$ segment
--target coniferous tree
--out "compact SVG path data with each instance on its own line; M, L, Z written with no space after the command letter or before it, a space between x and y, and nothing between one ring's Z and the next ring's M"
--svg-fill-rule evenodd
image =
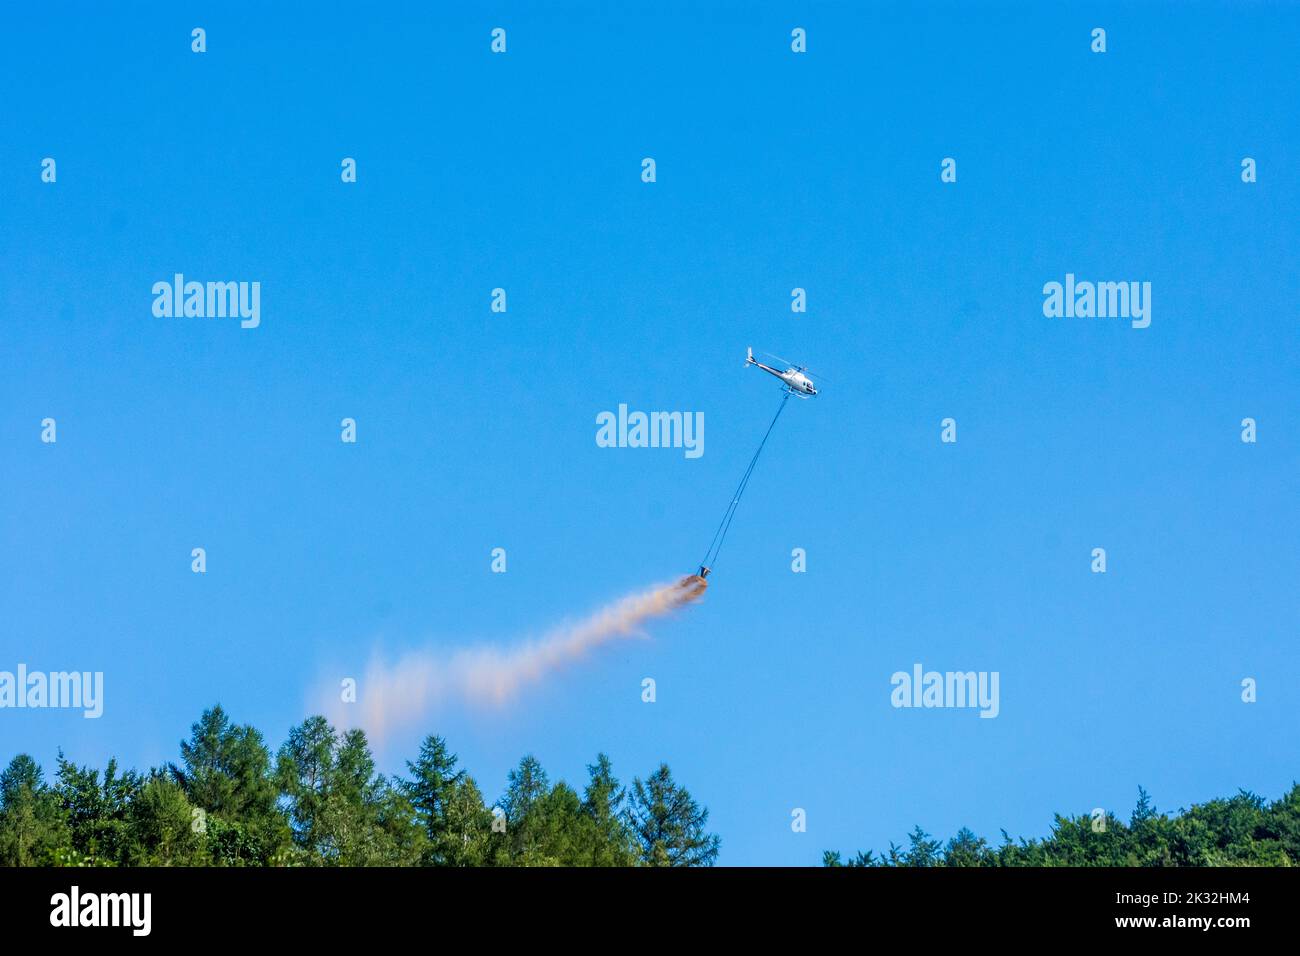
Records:
M449 751L445 740L441 736L428 735L422 743L420 753L416 761L406 763L410 778L399 782L400 787L412 806L427 838L427 847L423 861L427 865L439 865L446 862L445 854L455 851L454 842L448 839L450 804L466 774L456 769L457 756Z
M309 861L319 860L321 841L318 832L329 791L329 782L333 771L335 742L335 733L323 716L316 715L308 718L290 731L278 754L276 775L280 791L287 800L294 844Z
M338 741L333 773L328 786L327 840L337 854L336 862L342 865L412 865L424 853L424 838L409 800L382 775L377 773L365 734L358 728L344 733Z
M541 802L550 790L548 775L536 758L530 754L522 758L518 766L509 772L507 788L501 800L501 807L504 812L507 831L505 862L517 865L529 865L540 861L540 844L544 835Z
M522 865L563 866L582 866L586 842L590 837L589 821L583 816L581 800L576 792L564 782L559 781L538 799L529 815L532 839L529 854L519 861Z
M708 812L674 781L666 765L624 791L607 756L599 753L581 796L562 780L552 785L539 761L527 755L511 773L501 802L506 826L500 828L474 780L460 768L442 737L427 736L406 780L390 780L378 772L363 731L336 732L322 716L310 717L290 730L272 772L270 754L255 728L233 724L218 705L204 712L180 746L180 763L146 773L122 772L111 758L103 770L75 765L59 751L54 782L46 784L40 766L28 755L17 755L0 774L0 865L453 865L710 865L717 857L719 839L707 831ZM822 854L825 866L1300 866L1300 783L1273 802L1246 791L1164 815L1143 788L1127 822L1112 814L1057 815L1047 838L1014 840L1004 831L997 849L965 827L944 844L916 826L904 848L892 843L884 855L861 851L847 861L838 851Z
M985 840L976 836L968 827L962 827L944 848L942 865L968 867L993 865L994 857Z
M591 834L587 841L587 852L581 864L593 866L630 866L637 862L637 848L635 838L628 826L624 812L626 792L613 773L611 761L605 753L599 753L595 764L588 765L589 782L584 792L582 811L589 823Z
M1014 841L1003 829L1001 846L994 850L965 827L949 842L939 860L932 860L930 837L917 827L910 839L913 848L906 854L891 842L889 853L877 859L875 866L927 865L926 860L944 865L1043 866L1227 866L1236 865L1287 866L1300 865L1300 786L1294 784L1290 792L1272 804L1257 795L1243 791L1230 798L1212 800L1171 817L1158 811L1145 789L1139 788L1137 804L1127 823L1113 814L1066 816L1056 814L1049 838ZM826 851L822 863L827 866L845 865L839 852ZM872 866L871 852L857 856Z
M444 823L435 842L434 856L442 865L461 866L484 866L492 862L505 846L503 836L492 832L493 814L484 804L481 792L472 777L464 774L447 797Z
M44 781L41 768L29 755L19 754L0 775L0 865L9 866L47 865L59 861L59 852L69 844L69 834L56 794Z
M713 864L719 852L720 838L707 832L708 810L699 806L686 789L680 786L673 780L667 764L662 764L645 782L634 778L626 817L639 844L642 863L654 866L708 866Z
M119 774L116 760L110 757L101 781L99 771L89 767L79 767L65 759L61 750L57 757L57 775L55 788L70 834L73 859L80 865L119 865L127 862L130 849L130 823L128 817L131 802L139 792L143 779L135 770Z
M169 768L192 805L202 811L201 830L209 844L214 863L221 865L264 865L277 859L290 843L290 832L285 813L278 807L278 791L272 770L270 754L259 731L250 726L234 725L219 704L203 713L192 727L190 740L180 743L182 765Z
M1270 839L1276 841L1280 850L1291 860L1300 863L1300 784L1293 784L1292 789L1285 795L1269 807L1265 814L1265 831Z
M339 735L322 716L311 717L292 730L279 755L277 776L288 802L295 843L305 863L350 866L379 865L411 865L425 852L425 840L409 800L383 776L377 773L364 732L356 728Z
M192 807L180 785L161 771L150 775L130 800L127 812L129 840L124 863L137 866L199 865L210 862L200 829L196 827Z
M930 839L928 835L918 824L909 836L909 848L904 857L904 864L913 867L927 867L936 865L940 846L940 841Z

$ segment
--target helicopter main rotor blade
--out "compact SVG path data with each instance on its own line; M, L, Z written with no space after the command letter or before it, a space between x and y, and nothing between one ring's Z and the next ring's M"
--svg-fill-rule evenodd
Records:
M787 371L792 370L808 374L815 377L820 381L825 380L820 374L806 366L797 364L772 353L764 351L758 353L764 355L771 359L784 364Z
M792 362L772 353L762 352L761 354L768 356L770 358L782 363L791 368L797 368L797 366Z

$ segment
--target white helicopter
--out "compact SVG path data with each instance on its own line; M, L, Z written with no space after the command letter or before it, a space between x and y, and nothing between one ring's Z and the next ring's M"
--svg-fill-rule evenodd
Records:
M804 373L808 370L806 366L797 366L775 355L770 357L788 366L784 372L756 360L753 356L752 347L747 349L746 366L753 365L781 379L785 384L785 389L792 394L805 399L819 394L812 380Z

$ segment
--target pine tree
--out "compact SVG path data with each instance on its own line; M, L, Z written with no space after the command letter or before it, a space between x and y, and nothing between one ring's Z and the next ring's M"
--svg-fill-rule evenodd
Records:
M0 865L9 866L47 865L58 861L60 851L69 846L69 836L56 795L44 782L41 768L30 755L19 754L0 775Z
M986 841L978 837L968 827L962 827L946 846L943 855L943 865L953 867L968 867L992 865L993 857Z
M507 860L514 865L527 865L538 860L539 846L544 834L540 803L550 790L548 776L538 760L531 754L522 758L518 766L509 772L507 789L500 803L505 815L507 831Z
M465 776L464 772L456 770L457 757L449 751L445 740L441 736L429 735L423 741L419 756L415 762L406 762L410 779L399 781L399 786L411 804L428 839L428 847L422 862L426 865L440 865L447 862L445 854L456 849L447 839L449 804Z
M63 815L69 827L73 854L81 865L118 865L127 863L130 849L130 829L128 817L131 802L138 794L143 782L141 776L133 770L119 774L116 759L110 758L104 770L102 784L99 771L88 767L79 767L68 761L60 750L57 757L57 773L55 789Z
M931 840L928 834L918 824L909 836L909 848L903 859L905 865L913 867L929 867L937 864L941 842L937 840Z
M461 777L447 798L443 825L438 836L433 855L440 864L455 866L484 866L492 862L500 840L494 841L492 826L493 815L485 805L479 788L473 778L466 774Z
M201 865L210 862L206 849L206 844L195 824L192 807L180 785L167 775L159 772L152 774L130 801L127 813L130 837L125 862L135 866Z
M685 788L680 787L673 779L667 764L662 764L645 782L634 778L627 813L627 819L639 845L642 863L654 866L708 866L713 864L719 852L720 838L707 832L708 810L700 807Z
M319 860L322 854L318 833L328 794L334 763L335 733L323 716L316 715L290 730L288 738L279 751L276 774L280 790L287 798L294 842L309 859Z
M355 728L339 735L322 716L314 716L292 729L278 756L277 777L288 801L295 842L299 853L307 863L344 866L411 865L425 852L425 836L416 822L416 812L404 795L376 770L364 731Z
M170 770L192 805L203 811L203 827L215 863L224 865L266 864L277 858L289 843L290 831L286 817L277 805L278 791L271 768L271 757L260 732L250 726L234 725L219 704L205 712L192 727L190 740L180 743L182 766L171 765Z
M584 792L582 811L588 823L587 851L580 863L591 866L628 866L637 862L636 841L627 824L624 811L626 792L612 772L612 762L606 754L599 753L595 764L588 765L589 782Z
M585 865L592 835L590 821L583 813L581 800L576 792L561 780L538 800L529 815L532 831L532 843L529 854L520 861L523 866L576 866Z

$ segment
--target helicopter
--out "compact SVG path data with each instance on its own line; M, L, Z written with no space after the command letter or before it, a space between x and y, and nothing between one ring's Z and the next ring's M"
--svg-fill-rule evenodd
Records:
M785 395L763 439L753 457L727 509L706 555L695 574L683 577L677 584L683 602L690 601L701 595L708 587L707 579L712 570L710 563L715 562L738 505L762 450L790 396L795 395L803 399L817 395L818 391L811 379L805 374L808 370L807 366L797 366L777 356L766 353L769 357L786 366L785 372L754 359L753 347L747 347L745 366L754 365L782 380Z
M787 366L785 371L780 371L776 368L762 363L754 359L752 346L747 351L746 366L753 365L781 379L785 384L785 389L790 393L806 399L817 395L818 391L813 382L804 372L808 371L807 366L797 366L778 356L772 355L770 357Z

